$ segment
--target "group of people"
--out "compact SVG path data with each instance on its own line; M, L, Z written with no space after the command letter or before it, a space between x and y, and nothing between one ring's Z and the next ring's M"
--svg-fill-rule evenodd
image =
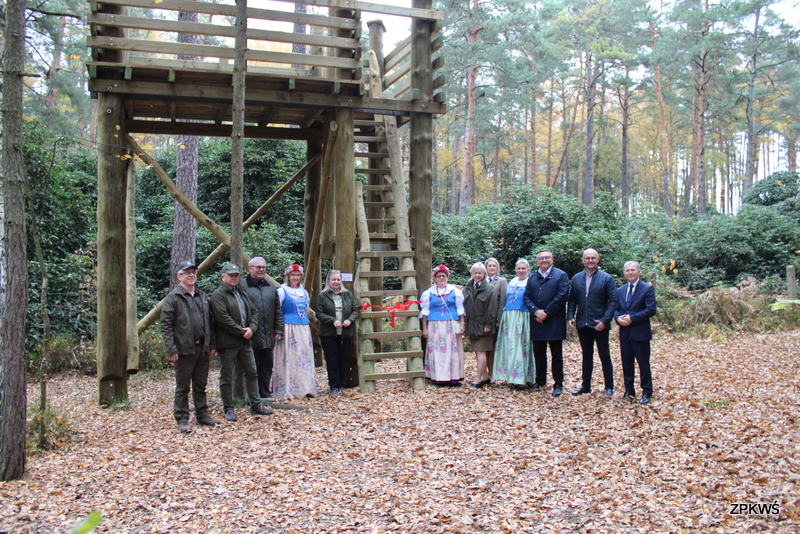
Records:
M220 273L221 283L209 299L197 285L197 267L191 260L180 263L177 274L178 286L163 300L161 316L162 335L170 361L175 363L176 383L173 413L179 429L185 433L191 432L188 393L192 391L196 424L212 427L220 423L208 413L206 390L211 356L218 353L220 358L219 386L225 420L237 422L232 389L236 361L242 367L250 413L260 416L273 414L261 401L268 398L289 399L317 396L314 353L308 313L310 298L302 283L304 269L295 263L285 269L284 284L277 287L266 279L266 262L263 257L254 257L249 264L249 275L241 282L239 267L232 263L225 264ZM320 339L327 363L329 385L333 396L344 390L347 358L351 350L358 310L354 296L342 286L341 271L331 270L316 305L316 315L320 322Z
M470 270L471 278L462 291L449 282L450 270L443 264L433 269L434 285L421 294L422 336L426 338L425 369L427 379L439 385L458 385L465 379L463 338L467 337L476 356L476 372L471 388L482 388L494 379L531 391L543 388L547 385L547 350L549 346L554 383L552 396L562 395L564 382L563 343L567 336L567 324L577 330L582 352L582 382L572 395L591 393L595 344L598 350L604 377L604 395L612 398L614 390L613 365L610 353L609 336L613 320L618 325L625 397L635 398L635 371L638 364L642 394L639 403L650 403L653 393L650 365L651 318L657 309L654 287L640 279L641 271L638 262L629 261L624 264L624 273L627 283L618 288L612 277L598 267L601 258L595 249L584 250L582 260L585 268L569 281L567 274L553 265L553 254L547 250L539 251L536 258L538 269L532 273L527 259L518 260L515 267L516 277L509 281L499 275L499 262L493 258L474 264Z
M426 339L425 362L426 379L438 384L458 385L465 379L463 338L467 337L476 356L476 373L471 387L480 389L495 379L529 390L544 388L547 382L547 349L549 345L554 383L552 396L563 394L563 346L568 324L577 330L582 350L582 384L572 395L590 393L595 344L597 345L604 376L604 395L613 397L614 383L609 341L612 318L618 325L626 397L635 397L635 365L639 367L642 395L639 403L648 404L653 393L650 363L651 318L656 312L655 288L640 279L640 265L632 260L623 265L627 283L618 289L612 277L598 268L600 257L593 248L583 252L584 270L576 274L570 283L565 272L553 266L553 253L544 249L537 254L538 270L532 274L529 263L522 258L515 264L516 277L509 281L499 275L500 265L494 257L470 267L471 278L462 291L449 282L450 270L443 264L433 269L434 284L420 295L422 336ZM214 426L220 423L208 413L206 392L211 355L220 354L219 386L225 420L237 422L232 389L236 361L243 370L250 413L261 416L274 413L261 402L268 398L287 399L317 396L314 354L308 311L310 297L302 283L304 269L295 263L285 269L284 283L277 287L266 278L266 260L257 256L249 262L249 274L242 282L238 265L226 263L220 273L221 283L209 299L197 285L197 266L188 260L178 266L178 285L163 301L161 316L162 334L170 361L175 363L176 383L173 413L180 431L191 432L188 396L192 391L197 425ZM315 309L320 325L319 335L326 362L330 395L342 394L359 308L352 293L342 286L342 272L330 269Z

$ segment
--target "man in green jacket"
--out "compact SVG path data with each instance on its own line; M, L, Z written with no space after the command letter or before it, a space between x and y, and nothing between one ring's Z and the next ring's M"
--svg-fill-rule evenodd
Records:
M243 369L251 414L270 416L273 412L263 406L259 395L257 371L253 352L250 341L258 326L258 317L257 312L250 298L240 286L240 271L238 266L232 263L228 263L223 266L221 273L222 284L213 292L210 301L215 322L217 349L220 355L221 366L219 386L226 420L232 422L238 421L235 414L232 391L233 371L237 359Z
M164 299L160 318L163 338L170 361L175 364L176 374L176 386L173 408L176 421L180 430L185 433L191 432L192 428L189 422L189 411L188 392L192 389L196 421L198 425L215 426L218 422L207 413L207 400L206 391L210 356L215 355L215 333L211 323L211 315L208 300L202 290L196 288L197 268L192 261L182 261L178 267L177 278L180 284Z

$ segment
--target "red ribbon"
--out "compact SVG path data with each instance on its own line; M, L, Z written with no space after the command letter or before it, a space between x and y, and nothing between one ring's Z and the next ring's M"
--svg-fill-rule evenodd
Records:
M377 308L385 310L390 312L390 324L393 329L395 327L396 319L396 311L406 311L411 304L418 304L422 302L419 300L407 300L402 303L389 307L385 307L377 305L372 304L368 302L364 302L358 309L365 310L372 308Z

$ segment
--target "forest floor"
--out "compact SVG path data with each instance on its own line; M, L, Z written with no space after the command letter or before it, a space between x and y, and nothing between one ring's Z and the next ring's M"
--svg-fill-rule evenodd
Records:
M66 532L95 508L104 515L97 532L173 533L452 532L570 532L641 533L664 532L800 532L800 330L783 333L739 336L722 343L660 335L653 343L654 400L645 407L621 397L622 383L617 344L611 341L617 388L613 399L602 398L602 373L596 363L593 393L573 398L580 374L579 346L571 341L565 346L566 380L564 396L554 399L549 392L520 392L498 383L480 390L429 387L414 393L401 381L379 382L377 394L365 395L349 389L344 396L329 397L324 368L316 371L321 396L292 403L307 410L277 410L271 417L255 417L239 409L239 421L181 435L170 413L174 382L170 371L134 375L129 382L130 409L115 411L98 408L95 377L58 377L49 383L49 401L67 414L74 431L69 447L30 456L25 479L0 484L0 532ZM221 418L215 369L209 387L213 416ZM37 402L38 386L31 384L28 402ZM467 379L473 375L474 360L468 353Z

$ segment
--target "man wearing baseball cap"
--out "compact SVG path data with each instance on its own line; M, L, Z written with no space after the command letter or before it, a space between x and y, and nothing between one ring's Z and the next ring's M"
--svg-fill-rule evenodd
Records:
M203 291L196 287L197 269L193 261L182 261L178 267L177 277L179 284L164 300L160 319L163 339L171 362L175 364L176 387L173 408L175 419L181 432L188 433L193 430L189 422L189 406L188 395L191 387L197 425L214 426L219 422L208 414L206 391L210 356L215 354L215 333L211 325L211 315L209 302Z
M232 422L239 420L235 414L232 390L233 373L236 360L240 363L244 373L250 411L253 415L271 415L273 412L262 405L259 393L257 369L250 341L258 326L258 318L257 311L247 293L240 285L240 268L232 263L226 263L221 270L222 283L213 293L210 300L215 323L217 347L220 357L221 365L219 386L226 420Z

